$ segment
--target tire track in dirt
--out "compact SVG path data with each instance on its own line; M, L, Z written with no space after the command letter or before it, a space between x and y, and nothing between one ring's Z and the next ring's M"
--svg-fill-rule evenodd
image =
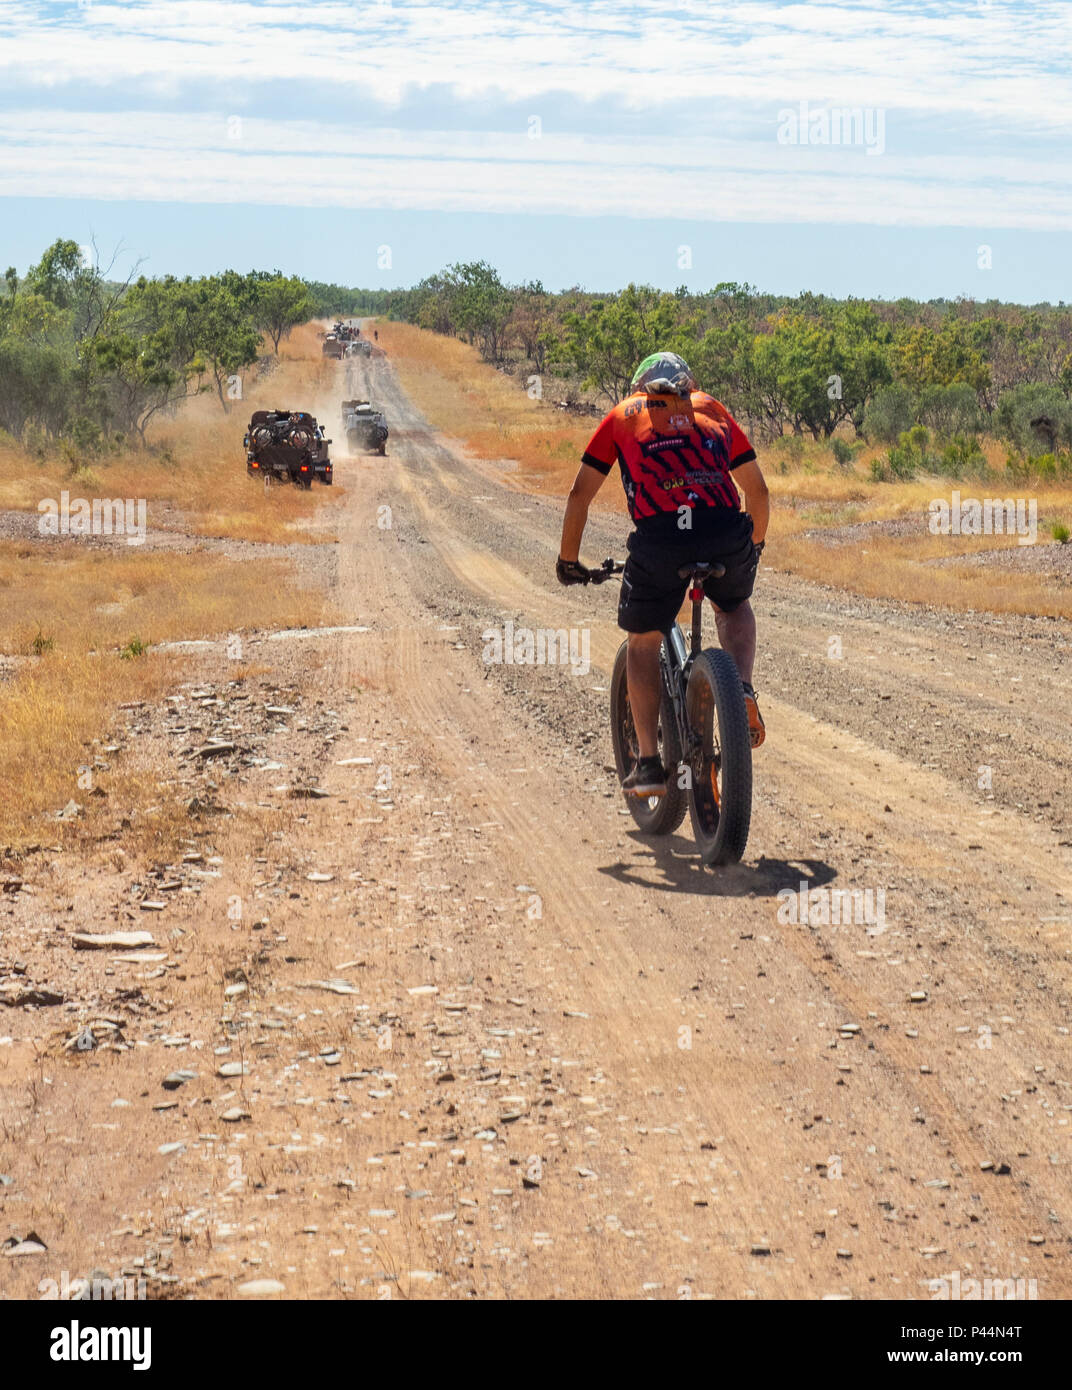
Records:
M553 911L586 923L599 947L599 965L607 975L592 982L605 1021L629 998L630 1024L643 1017L643 1038L674 1037L674 1022L682 1017L677 995L637 985L637 971L661 957L644 928L627 920L638 909L635 894L624 893L616 900L597 897L599 854L583 853L577 837L547 834L547 815L518 803L518 787L499 769L482 770L481 787L492 815L509 831L503 853L516 854L520 846L541 861L543 878L555 885L545 896ZM472 507L456 505L466 489L442 483L449 466L484 489L492 485L462 460L454 460L406 411L407 433L383 479L416 506L415 527L468 595L502 610L514 603L524 612L538 610L540 625L557 624L576 614L578 605L543 592L543 580L528 581L523 565L499 557L520 552L511 531L487 533L490 515L516 524L511 508L488 509L473 531ZM900 1090L898 1110L927 1112L939 1119L932 1165L948 1157L944 1149L956 1148L963 1169L993 1152L993 1145L1009 1141L987 1137L988 1121L976 1104L964 1115L955 1077L945 1084L918 1074L919 1063L910 1045L891 1038L911 1012L903 1008L902 1017L890 1022L866 1070L875 1132L887 1126L886 1144L918 1165L919 1135L887 1124L888 1090ZM419 726L434 731L435 752L448 779L471 778L473 731L479 731L488 761L501 738L509 739L509 714L485 700L479 711L464 706L456 694L470 676L447 671L452 659L433 663L416 627L403 629L392 683ZM845 768L865 777L865 763L883 760L882 750L861 740L851 749L832 742L845 736L828 724L818 749L815 724L794 707L772 700L772 728L781 723L788 734L770 778L775 801L788 806L803 793L808 802L826 801L828 819L882 826L874 787L870 797L849 793ZM842 1019L891 1007L874 985L851 977L847 957L830 962L828 949L798 933L782 933L777 954L784 992L833 994ZM899 870L941 876L947 853L926 847L946 844L963 808L949 810L941 778L924 776L885 754L885 768L907 791L906 771L916 776L911 810L917 821L905 847L883 835L882 850L895 856ZM756 1183L742 1178L741 1205L749 1212L762 1211L769 1180L762 1153L746 1126L729 1122L739 1112L741 1096L734 1087L727 1107L704 1085L681 1079L689 1106L704 1117L696 1132L732 1130L731 1149L737 1172L762 1175ZM1010 1259L1024 1250L1027 1233L1038 1229L1053 1193L1039 1197L989 1179L990 1220L999 1228ZM720 901L707 894L683 894L666 915L672 943L666 959L680 968L681 940ZM636 1080L652 1090L681 1070L681 1058L633 1039L632 1050L641 1054ZM524 789L531 805L554 806L557 817L568 817L554 778L529 774ZM1022 859L1007 833L991 832L984 843L997 860L990 873L998 892L1010 860ZM753 844L768 832L779 842L793 837L794 826L761 805ZM1047 880L1049 842L1041 835L1028 853L1031 871ZM548 508L537 509L538 549L554 552ZM623 1036L609 1035L603 1045L624 1061L631 1051ZM621 819L604 815L598 823L611 840L620 835ZM807 976L797 979L785 954L785 945ZM800 1153L795 1160L783 1154L786 1169L808 1167ZM702 1164L688 1162L689 1181L701 1181ZM897 1258L926 1271L905 1247ZM412 573L410 597L421 590L421 575ZM854 825L859 843L876 833ZM608 646L599 641L597 659L605 663ZM744 916L751 926L757 915L751 902ZM392 407L402 413L405 404L396 392ZM605 912L615 924L610 929L599 925ZM497 553L489 562L481 552L491 545ZM738 1245L747 1239L742 1225L737 1231ZM468 659L458 656L452 664L465 667ZM844 758L829 759L830 751L844 752ZM421 560L420 573L429 573L428 561ZM739 902L729 916L742 916ZM731 925L723 913L720 928Z

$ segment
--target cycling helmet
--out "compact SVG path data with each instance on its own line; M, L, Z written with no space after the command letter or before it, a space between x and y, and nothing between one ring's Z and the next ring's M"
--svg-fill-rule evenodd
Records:
M650 355L641 362L634 373L630 385L630 393L641 392L648 394L673 394L686 397L697 388L697 383L687 363L674 352L661 351Z

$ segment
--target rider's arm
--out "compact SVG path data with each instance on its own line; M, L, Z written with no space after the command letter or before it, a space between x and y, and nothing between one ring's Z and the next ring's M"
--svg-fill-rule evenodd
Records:
M587 463L582 463L577 474L568 497L563 523L560 551L560 558L569 561L577 561L582 537L585 527L591 502L604 482L606 474Z
M731 470L731 475L744 495L744 511L751 516L753 523L753 539L757 545L764 540L768 526L770 512L769 491L758 462L753 458Z

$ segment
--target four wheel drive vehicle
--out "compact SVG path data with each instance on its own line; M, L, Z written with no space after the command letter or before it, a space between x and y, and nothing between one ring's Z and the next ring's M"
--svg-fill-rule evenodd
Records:
M339 359L343 357L346 343L334 333L330 333L326 335L322 344L322 355L328 357Z
M338 321L334 324L333 331L334 335L344 343L356 341L360 338L360 329L353 323L345 323Z
M244 441L247 453L247 473L252 477L260 477L310 488L314 478L327 486L333 482L333 469L328 448L330 441L314 417L306 412L270 411L263 410L254 412Z
M368 400L347 400L342 403L343 424L346 431L347 442L351 451L363 450L385 454L389 431L383 413L375 409Z

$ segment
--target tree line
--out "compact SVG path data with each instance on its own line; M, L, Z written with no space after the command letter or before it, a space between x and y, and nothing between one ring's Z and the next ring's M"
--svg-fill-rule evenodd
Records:
M655 349L668 348L688 359L704 389L724 401L757 437L809 436L820 441L864 439L903 446L902 436L914 429L944 444L958 442L947 462L980 455L972 442L985 431L1027 455L1066 455L1072 447L1072 309L1062 304L1029 307L999 302L837 299L808 292L792 297L762 293L748 284L724 282L703 293L683 287L672 293L632 283L617 293L597 294L578 288L552 294L538 282L508 286L487 261L451 265L408 290L383 293L379 312L476 345L485 361L510 369L563 376L608 405L624 396L635 365Z
M281 339L315 312L314 298L304 281L277 271L227 272L199 278L129 276L121 281L87 259L75 241L60 239L21 278L14 267L7 269L0 301L0 428L21 441L67 438L90 453L115 437L144 439L151 420L193 395L213 391L226 411L236 394L232 381L259 358L265 336L277 353Z
M490 363L530 380L551 376L607 405L623 397L636 363L658 347L677 351L689 361L704 388L724 401L758 439L810 436L830 443L839 461L847 461L859 440L895 445L879 469L905 476L934 465L956 473L978 466L982 433L1004 439L1019 458L1072 472L1072 309L1063 304L1023 306L995 301L838 299L808 292L792 297L763 293L751 285L725 281L702 293L683 286L672 293L633 283L618 292L547 291L539 281L508 285L487 261L456 263L404 290L361 289L257 270L191 278L130 276L118 282L69 240L57 240L22 277L11 267L0 289L0 428L17 439L66 437L87 450L116 435L143 439L152 420L194 394L213 391L227 410L230 380L254 363L269 343L274 352L292 327L313 317L380 314L469 342Z

